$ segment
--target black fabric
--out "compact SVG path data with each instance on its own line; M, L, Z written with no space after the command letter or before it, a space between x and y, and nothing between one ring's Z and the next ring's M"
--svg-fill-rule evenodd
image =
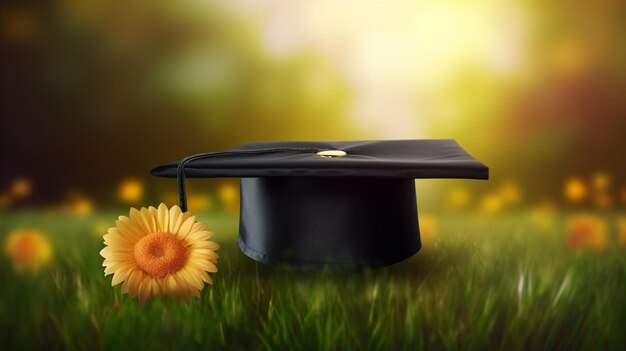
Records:
M488 179L488 168L465 151L453 139L435 139L429 140L344 141L296 142L275 142L253 143L223 151L224 155L216 155L192 160L185 165L185 176L205 178L216 177L272 177L276 176L307 177L370 177L393 178L455 178ZM176 177L179 160L153 169L151 174L163 177ZM315 150L341 150L347 153L346 157L326 158L317 156ZM297 148L306 150L273 152L254 154L245 154L249 151L264 149L280 149Z
M421 246L419 235L414 181L407 179L300 177L289 177L281 178L269 177L265 178L246 178L241 180L241 211L239 233L239 246L246 255L260 262L271 265L287 265L296 270L315 271L326 269L337 271L355 271L387 265L406 259L418 251Z
M238 245L246 255L262 263L274 265L285 264L295 269L316 271L327 268L332 270L353 271L395 263L412 255L421 248L419 236L414 178L455 178L488 179L488 168L464 151L453 139L438 140L418 140L287 142L252 143L226 150L194 155L153 169L151 173L157 176L178 178L180 206L186 212L185 177L228 177L241 178L241 209ZM342 157L327 158L316 155L321 150L341 150L347 154Z

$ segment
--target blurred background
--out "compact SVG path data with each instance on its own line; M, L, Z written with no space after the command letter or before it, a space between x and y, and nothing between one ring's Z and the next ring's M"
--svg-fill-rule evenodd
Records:
M85 208L173 203L174 181L149 177L148 171L154 166L200 152L218 150L250 141L453 138L492 169L490 182L443 181L417 182L427 206L500 210L515 205L547 204L614 208L626 205L626 164L623 160L626 101L626 59L624 5L621 1L601 0L590 9L586 2L497 1L493 0L432 2L420 1L341 1L143 1L132 2L63 0L47 1L5 1L2 5L1 44L0 207L55 206L78 202ZM191 210L219 206L219 187L236 182L206 180L190 182L199 200Z
M221 1L7 0L0 2L0 278L0 336L6 349L40 349L56 345L66 349L175 348L268 349L319 343L319 349L416 349L409 344L433 349L466 347L480 349L617 349L624 346L626 275L626 44L626 2L614 0L582 1L483 0L467 1L337 1L225 0ZM135 304L102 276L102 235L131 207L177 204L175 180L149 176L151 168L198 152L216 151L253 141L394 139L454 138L471 154L490 167L490 180L417 180L422 251L407 261L376 271L351 276L303 275L262 266L242 255L236 244L239 203L239 179L191 179L187 181L189 208L214 231L222 246L216 282L188 305L159 300L147 306Z

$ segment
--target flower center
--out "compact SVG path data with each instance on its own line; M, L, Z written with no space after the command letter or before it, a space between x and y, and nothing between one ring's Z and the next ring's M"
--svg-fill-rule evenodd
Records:
M142 270L151 275L157 277L164 276L168 274L176 272L183 267L187 260L188 254L185 245L172 234L160 232L147 235L142 238L135 244L134 251L134 255L136 263Z

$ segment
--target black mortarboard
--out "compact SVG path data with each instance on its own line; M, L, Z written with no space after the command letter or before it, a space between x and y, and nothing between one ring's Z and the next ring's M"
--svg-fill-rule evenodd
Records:
M455 178L488 179L488 168L463 150L453 139L433 140L342 141L336 142L274 142L252 143L223 151L199 154L155 168L150 172L156 176L178 178L179 199L182 210L186 212L185 177L202 178L241 178L241 206L238 245L246 255L260 262L271 265L286 264L295 269L311 271L324 269L352 271L392 264L410 257L421 248L419 233L414 178Z

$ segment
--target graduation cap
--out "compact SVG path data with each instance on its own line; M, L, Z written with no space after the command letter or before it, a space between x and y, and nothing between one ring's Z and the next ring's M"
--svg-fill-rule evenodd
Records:
M238 243L241 250L252 259L270 265L288 265L297 270L314 271L325 269L344 271L356 271L388 265L401 261L415 254L421 247L419 232L414 178L451 178L488 179L488 168L465 151L452 139L410 140L312 142L272 142L252 143L222 151L197 154L153 169L150 173L155 176L177 178L180 208L186 212L185 178L241 178L241 206Z

